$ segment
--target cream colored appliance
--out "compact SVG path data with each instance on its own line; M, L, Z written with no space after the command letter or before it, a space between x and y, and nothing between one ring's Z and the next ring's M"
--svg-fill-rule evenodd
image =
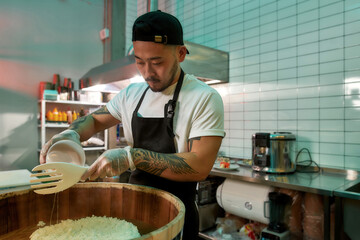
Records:
M269 192L274 191L273 187L259 184L252 183L248 183L231 179L226 179L223 184L218 187L216 197L219 204L225 211L244 218L256 221L267 224L269 223L269 219L264 216L265 206L264 202L268 201L268 196Z

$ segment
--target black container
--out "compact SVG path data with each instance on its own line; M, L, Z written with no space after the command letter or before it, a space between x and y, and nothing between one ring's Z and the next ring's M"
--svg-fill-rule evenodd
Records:
M268 196L269 196L269 201L264 203L269 203L270 212L270 216L264 216L269 218L270 222L267 229L274 232L281 233L287 230L288 230L289 217L291 212L291 210L292 198L288 195L282 193L276 192L270 192Z
M203 205L212 203L216 203L216 192L219 185L223 183L224 179L225 178L219 177L208 177L206 180L198 182L197 188L196 201L198 205Z

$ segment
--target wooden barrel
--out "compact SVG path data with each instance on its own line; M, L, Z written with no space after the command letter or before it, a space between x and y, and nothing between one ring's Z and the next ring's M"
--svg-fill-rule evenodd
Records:
M158 239L160 240L181 239L185 210L184 204L176 197L168 192L148 187L129 184L117 183L98 183L80 183L67 190L61 192L57 194L41 195L34 193L31 189L3 194L0 194L0 240L9 239L29 239L30 235L38 228L37 224L41 221L45 222L47 226L59 222L66 219L77 219L92 216L101 216L114 217L131 222L137 226L142 237L136 239Z

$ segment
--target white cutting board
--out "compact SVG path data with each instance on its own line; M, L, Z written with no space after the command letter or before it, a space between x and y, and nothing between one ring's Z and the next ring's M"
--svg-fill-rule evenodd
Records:
M20 170L0 171L0 189L3 188L15 187L22 186L30 185L30 179L34 179L32 178L30 178L30 171L26 169L20 169Z

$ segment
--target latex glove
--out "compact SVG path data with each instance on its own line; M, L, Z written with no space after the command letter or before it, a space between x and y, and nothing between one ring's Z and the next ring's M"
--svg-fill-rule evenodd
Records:
M89 168L84 174L81 179L84 180L91 179L89 180L94 180L100 177L100 178L116 176L120 175L128 169L135 170L135 167L132 160L130 149L130 147L125 147L127 148L112 149L105 151Z
M71 140L80 145L81 145L80 141L80 137L78 133L76 131L72 130L66 130L62 132L53 136L42 148L40 152L39 162L42 164L46 162L46 156L49 149L53 144L61 140Z

